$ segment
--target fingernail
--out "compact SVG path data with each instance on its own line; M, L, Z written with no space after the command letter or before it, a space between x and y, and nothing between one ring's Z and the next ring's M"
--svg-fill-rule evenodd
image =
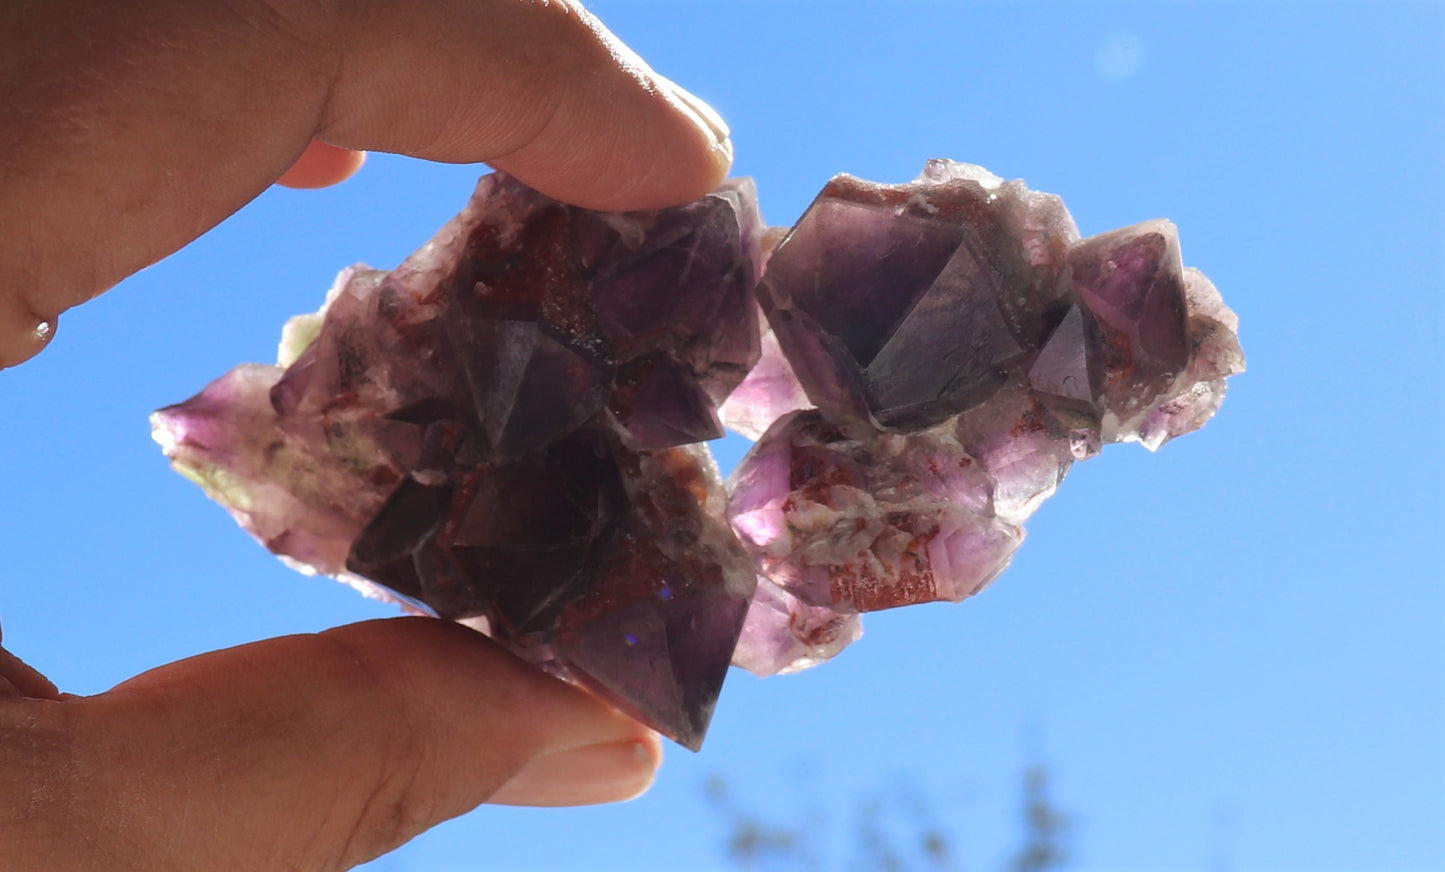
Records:
M660 743L653 740L613 743L589 746L545 755L532 760L510 780L493 794L489 801L494 804L528 806L570 806L622 801L638 796L651 786L661 759Z
M701 122L703 127L712 133L714 143L714 147L730 164L733 157L733 148L730 138L730 129L719 113L707 103L680 86L664 77L658 76L659 81Z

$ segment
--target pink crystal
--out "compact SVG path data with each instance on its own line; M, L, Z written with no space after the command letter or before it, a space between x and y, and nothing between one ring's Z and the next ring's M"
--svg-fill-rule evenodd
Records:
M758 443L731 480L731 522L769 580L805 604L829 607L841 613L862 612L937 600L960 600L980 590L1002 570L1023 536L1020 528L997 517L992 505L995 483L946 428L907 435L864 433L857 439L829 422L817 411L804 411L779 420Z
M829 659L861 636L861 620L856 613L841 613L831 608L809 606L765 578L761 578L746 618L732 663L761 676L799 671Z

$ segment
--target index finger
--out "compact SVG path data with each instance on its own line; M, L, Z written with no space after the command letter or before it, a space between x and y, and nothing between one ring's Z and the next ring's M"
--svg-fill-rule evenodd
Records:
M154 0L123 4L49 0L0 6L0 81L8 97L0 110L0 214L10 216L0 252L0 367L20 363L49 343L59 314L177 249L219 222L278 179L316 137L345 148L399 152L436 161L488 161L558 199L600 210L654 208L698 197L722 179L732 158L725 127L701 104L658 76L576 3L515 0L352 0L323 4L300 0L240 0L224 3Z

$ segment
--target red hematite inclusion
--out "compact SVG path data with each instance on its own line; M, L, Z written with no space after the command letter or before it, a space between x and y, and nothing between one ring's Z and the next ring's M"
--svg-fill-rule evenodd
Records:
M881 610L916 603L938 600L936 585L926 558L921 556L926 545L939 531L935 528L909 540L906 549L890 567L892 573L881 573L872 567L869 552L861 551L855 553L855 563L830 566L829 593L833 602L848 602L860 612Z
M736 179L695 203L651 213L603 214L559 204L498 173L484 178L464 211L394 271L351 268L339 276L322 311L287 323L277 366L242 365L187 401L153 415L155 435L176 467L197 482L263 544L303 571L335 575L371 594L479 628L539 667L586 686L691 749L700 746L730 662L764 675L801 669L831 657L861 634L860 612L973 595L1000 574L1023 538L1022 524L1078 461L1108 442L1139 441L1151 449L1199 426L1218 409L1228 376L1243 370L1234 317L1202 274L1182 266L1173 225L1159 220L1081 240L1060 200L970 165L931 160L918 180L897 186L836 177L786 236L762 225L751 182ZM724 423L758 441L724 487L703 441L722 435Z

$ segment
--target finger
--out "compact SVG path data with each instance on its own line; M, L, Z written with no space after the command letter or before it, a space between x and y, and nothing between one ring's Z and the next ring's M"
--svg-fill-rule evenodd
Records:
M646 788L658 762L656 737L584 692L540 673L467 628L434 619L403 618L355 625L312 636L288 637L209 654L152 671L99 696L66 703L35 703L67 714L47 772L32 826L7 834L0 822L0 845L61 824L88 837L51 847L43 868L266 870L349 868L396 846L424 829L484 802L517 773L532 770L532 785L511 789L509 799L593 802L627 798ZM571 757L583 770L560 765Z
M583 748L546 755L532 760L488 798L490 803L521 806L579 806L634 798L650 787L661 755L660 739L654 734L645 739Z
M52 700L60 698L58 690L45 676L4 648L0 646L0 696L16 696Z
M345 0L323 4L300 0L237 0L225 3L154 0L112 4L75 0L15 0L0 11L0 213L7 217L0 258L0 366L13 365L38 352L54 331L57 315L194 239L280 178L318 138L347 149L394 151L436 160L493 162L554 197L597 209L651 208L695 198L725 174L732 153L717 117L661 79L575 3L516 0Z
M54 700L59 698L59 693L55 685L39 672L3 647L3 628L0 628L0 697L15 696Z
M320 140L313 140L300 157L277 181L279 185L299 189L306 189L327 187L344 181L356 173L365 161L365 152L336 147Z
M321 129L328 140L348 147L399 152L441 161L485 160L559 199L597 209L655 208L697 198L715 185L731 164L727 127L712 108L656 73L575 1L538 3L521 0L432 0L423 4L370 0L345 45Z

